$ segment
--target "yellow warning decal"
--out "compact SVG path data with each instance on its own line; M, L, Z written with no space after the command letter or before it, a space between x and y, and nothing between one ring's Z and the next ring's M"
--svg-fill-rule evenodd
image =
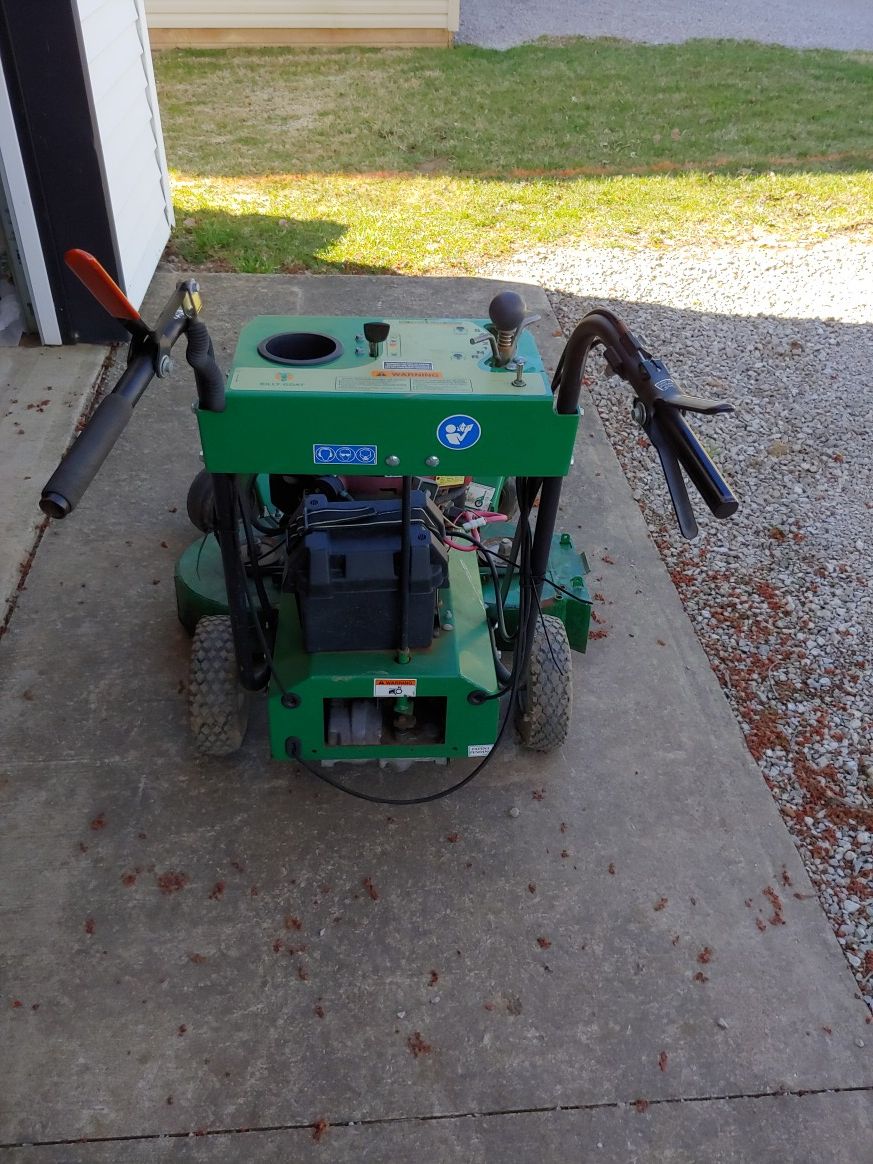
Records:
M436 484L441 487L446 487L450 486L461 485L465 483L465 476L438 476L433 478Z

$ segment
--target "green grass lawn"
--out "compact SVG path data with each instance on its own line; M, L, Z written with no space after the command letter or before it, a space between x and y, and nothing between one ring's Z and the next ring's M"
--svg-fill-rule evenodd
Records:
M185 262L247 271L318 270L472 271L485 262L526 248L569 240L628 245L824 237L840 230L873 235L873 56L724 42L647 46L623 42L574 40L528 45L502 53L463 46L445 50L271 50L177 51L156 54L156 71L178 220L173 246Z

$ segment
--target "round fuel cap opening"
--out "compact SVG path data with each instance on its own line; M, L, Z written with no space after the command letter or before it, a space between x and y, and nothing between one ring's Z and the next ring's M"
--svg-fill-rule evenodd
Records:
M343 354L343 346L337 339L326 334L313 332L288 332L276 334L265 339L258 344L258 351L261 356L272 362L285 365L310 366L329 363Z

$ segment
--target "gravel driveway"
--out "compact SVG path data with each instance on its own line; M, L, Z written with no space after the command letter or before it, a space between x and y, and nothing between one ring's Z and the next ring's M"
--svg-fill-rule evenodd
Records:
M816 47L873 51L873 5L867 0L772 0L764 6L756 0L734 0L729 4L701 4L695 0L625 0L621 3L598 0L570 3L565 0L500 0L462 0L458 41L494 48L506 48L545 36L615 37L652 43L679 42L695 38L747 39L804 48Z
M531 253L488 273L542 282L567 333L594 305L607 305L647 340L687 389L732 400L738 413L694 424L741 497L741 510L731 522L718 522L697 506L702 535L690 544L678 536L654 450L631 426L628 391L593 360L591 392L629 481L701 640L804 861L868 1003L873 1007L873 591L870 574L873 521L873 245L834 240L804 247L682 248L659 254L579 246ZM609 593L602 593L599 615L609 632Z

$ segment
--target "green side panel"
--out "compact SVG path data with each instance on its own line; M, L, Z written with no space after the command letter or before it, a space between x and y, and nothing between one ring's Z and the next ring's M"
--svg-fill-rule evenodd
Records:
M469 748L493 745L497 736L500 700L491 700L477 705L468 702L467 695L476 689L494 693L497 687L475 554L451 554L449 560L449 586L440 591L441 618L447 619L450 610L454 630L443 630L428 650L414 651L408 664L397 663L393 652L330 652L307 654L303 648L295 596L288 594L281 595L278 633L274 651L275 668L285 688L301 700L296 708L283 707L281 691L274 680L268 692L269 726L272 756L277 759L289 759L289 741L297 741L301 757L315 762L324 759L357 760L393 758L467 758ZM328 747L325 742L324 699L374 697L374 679L417 679L417 696L439 696L447 699L445 740L440 744L424 746L400 745Z
M548 377L532 336L524 332L518 347L526 362L523 387L514 387L515 369L491 367L486 346L469 342L482 332L482 320L393 320L385 349L376 360L356 338L364 330L362 317L258 317L243 328L228 381L224 413L197 412L205 463L209 471L227 473L278 473L353 472L357 475L460 475L500 477L509 469L517 476L564 476L569 469L579 416L556 415ZM342 354L324 364L303 367L274 364L258 354L258 343L285 331L326 334L338 342ZM439 424L456 415L470 416L482 429L475 443L465 448L446 447L436 438ZM343 450L332 463L316 457L316 446Z
M228 614L226 590L219 547L215 538L208 535L191 544L177 559L174 578L178 617L189 634L193 634L198 620L204 616Z
M587 561L577 551L569 533L556 533L552 539L548 565L547 580L544 585L541 601L543 611L561 619L566 628L571 649L584 653L587 646L591 615L591 598L584 577L589 571ZM514 633L518 624L518 578L512 582L504 603L504 614L508 632ZM484 597L491 619L496 617L494 604L493 585L489 571L480 567ZM512 537L515 531L515 523L496 523L488 526L488 537ZM565 594L558 590L557 585L570 593Z

